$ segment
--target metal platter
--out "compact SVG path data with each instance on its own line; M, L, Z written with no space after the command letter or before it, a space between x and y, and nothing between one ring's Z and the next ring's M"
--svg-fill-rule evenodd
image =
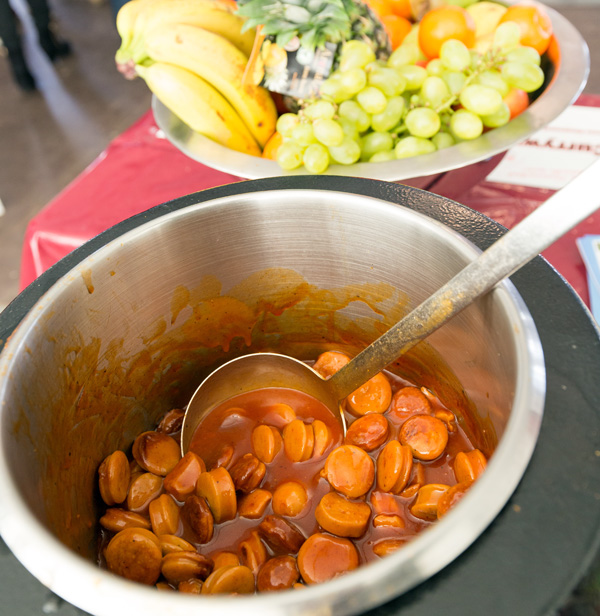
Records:
M331 165L326 173L330 175L340 175L394 181L427 176L467 166L502 152L528 137L551 122L575 100L584 87L588 77L590 64L589 51L584 39L574 26L554 9L544 7L552 20L555 41L548 54L551 59L546 70L547 82L542 93L529 107L526 111L503 127L492 130L472 141L466 142L429 154L395 161L376 163L357 163L349 166ZM253 179L289 175L303 175L303 169L287 172L282 170L276 162L244 154L225 147L193 131L153 95L152 108L156 122L172 144L192 159L223 172L246 179Z
M518 488L496 519L470 548L439 573L393 601L369 613L375 616L398 614L412 616L484 614L492 616L515 614L538 616L555 613L584 574L600 545L600 453L598 449L600 414L596 401L600 398L600 335L584 305L556 271L539 256L511 278L532 314L544 348L547 378L547 399L540 435L534 455ZM0 315L0 342L6 339L39 298L61 277L104 244L145 223L195 203L241 193L287 189L319 189L366 195L405 205L449 226L484 250L505 232L503 227L478 213L442 197L419 191L409 204L403 196L404 186L355 178L306 176L268 179L223 186L163 204L119 224L75 250L35 281ZM64 615L80 614L79 610L50 595L0 543L0 591L8 613L22 616L43 612Z

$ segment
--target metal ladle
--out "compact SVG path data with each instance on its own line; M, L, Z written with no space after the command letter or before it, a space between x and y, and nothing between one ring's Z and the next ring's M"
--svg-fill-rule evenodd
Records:
M442 287L367 347L327 381L306 364L288 356L271 353L257 353L241 356L228 362L213 372L202 382L193 395L187 408L182 428L181 443L183 453L187 451L192 437L203 416L220 403L236 395L261 388L281 387L303 391L322 401L341 422L344 434L346 430L344 417L340 409L340 401L431 333L436 330L476 299L527 263L573 227L600 207L600 159L591 165L482 253Z

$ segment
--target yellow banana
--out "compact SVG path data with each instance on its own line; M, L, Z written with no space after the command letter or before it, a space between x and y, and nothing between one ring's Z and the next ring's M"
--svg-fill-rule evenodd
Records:
M135 68L146 82L150 90L157 96L159 100L192 129L229 148L251 155L260 156L261 150L243 122L231 106L213 87L200 77L182 67L160 62L156 62L145 66L139 66Z
M173 24L149 33L146 38L146 49L149 57L155 61L174 64L193 72L204 79L213 86L224 96L237 112L261 147L265 144L274 132L277 119L277 114L274 102L267 90L253 84L243 84L242 80L248 59L243 53L227 40L221 36L198 27L185 24Z
M133 38L135 29L135 23L139 14L147 4L149 0L131 0L120 7L116 17L116 27L122 41L121 48L126 48Z
M155 30L159 30L170 24L183 23L198 26L221 35L247 55L251 53L255 35L255 30L251 29L243 33L241 31L246 19L234 13L236 4L231 0L149 0L149 4L142 10L135 23L135 34L131 41L129 46L132 58L138 63L143 61L145 53L145 39L147 35Z

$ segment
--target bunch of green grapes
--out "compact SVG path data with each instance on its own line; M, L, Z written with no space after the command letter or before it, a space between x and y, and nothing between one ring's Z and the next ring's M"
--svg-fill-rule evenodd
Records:
M510 120L510 111L503 99L513 87L532 93L543 85L544 79L537 50L519 45L520 31L517 24L507 21L497 27L491 49L483 54L469 49L459 40L448 40L443 44L439 57L422 66L422 56L417 44L406 43L397 48L386 62L376 60L372 50L364 42L353 40L344 45L337 70L322 83L318 99L303 103L298 113L285 113L278 119L277 128L283 139L277 153L277 161L284 170L292 170L302 166L310 173L324 173L332 162L347 165L360 161L369 162L387 161L430 153L462 141L476 139L487 128L501 127Z

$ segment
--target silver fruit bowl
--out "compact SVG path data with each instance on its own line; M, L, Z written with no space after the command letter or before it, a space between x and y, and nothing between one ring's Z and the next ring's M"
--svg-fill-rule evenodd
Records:
M427 176L449 171L479 162L504 151L530 136L554 120L570 105L574 102L583 89L589 75L590 59L587 44L574 26L554 9L544 6L552 22L554 33L554 39L548 52L547 80L540 95L523 113L504 126L485 133L480 137L430 154L395 161L374 163L358 163L346 166L337 164L329 167L327 174L396 181ZM193 131L157 99L153 96L152 107L156 123L172 144L192 159L223 172L246 179L254 179L287 175L301 175L305 173L302 168L291 172L285 171L274 161L248 155L227 148ZM505 4L515 4L516 0Z

